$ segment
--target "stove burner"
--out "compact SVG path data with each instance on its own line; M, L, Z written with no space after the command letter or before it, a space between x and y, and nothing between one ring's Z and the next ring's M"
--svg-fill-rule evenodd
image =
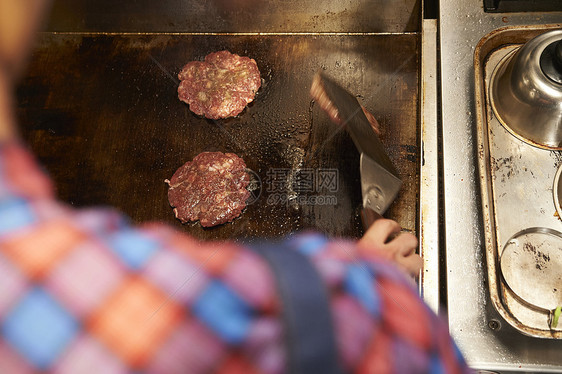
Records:
M536 308L551 311L562 305L562 233L551 229L542 227L534 227L522 231L511 237L505 245L500 260L501 272L504 280L512 291L525 302Z
M540 60L540 66L544 74L550 79L556 83L562 84L562 39L548 45L545 49L541 55Z

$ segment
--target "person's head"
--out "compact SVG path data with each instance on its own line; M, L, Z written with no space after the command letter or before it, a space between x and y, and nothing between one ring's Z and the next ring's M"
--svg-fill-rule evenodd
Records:
M36 32L41 22L51 0L0 0L0 68L9 79L16 79L23 71L28 53Z

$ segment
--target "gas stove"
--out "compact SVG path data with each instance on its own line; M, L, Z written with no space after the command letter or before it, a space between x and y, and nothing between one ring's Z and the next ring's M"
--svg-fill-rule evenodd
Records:
M509 315L497 310L496 295L490 293L489 262L486 256L487 249L491 244L485 212L489 208L483 199L487 186L480 169L483 149L478 124L478 114L484 104L476 90L475 54L483 45L478 43L494 34L513 28L536 28L547 27L562 28L562 12L547 11L535 2L526 1L527 9L519 8L517 12L507 12L506 3L515 6L513 0L492 1L474 0L457 1L443 0L440 3L439 30L440 62L438 66L440 77L441 104L440 133L443 157L441 166L442 176L442 250L445 260L442 288L446 290L441 301L446 306L450 331L472 367L483 372L562 372L562 341L556 337L533 337L527 332L515 327ZM502 48L522 42L506 38L501 43ZM496 3L493 12L486 12L483 5ZM548 221L548 225L556 226L562 232L562 222ZM542 189L548 192L552 185L550 180ZM554 6L560 11L560 1L554 1ZM560 161L553 159L550 168ZM508 239L503 237L508 233L501 233L501 240ZM545 206L552 202L544 202Z

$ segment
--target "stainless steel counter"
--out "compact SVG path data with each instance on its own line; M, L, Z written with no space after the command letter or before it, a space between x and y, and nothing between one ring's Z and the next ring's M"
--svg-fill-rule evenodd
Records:
M490 302L487 288L483 225L477 160L473 60L475 48L480 39L493 30L507 26L556 23L562 22L562 13L531 13L489 14L482 12L482 0L441 0L440 5L440 35L441 61L440 65L442 98L443 179L444 201L444 236L446 255L447 306L450 331L473 368L506 372L562 372L562 341L531 338L522 335L510 327L496 312Z

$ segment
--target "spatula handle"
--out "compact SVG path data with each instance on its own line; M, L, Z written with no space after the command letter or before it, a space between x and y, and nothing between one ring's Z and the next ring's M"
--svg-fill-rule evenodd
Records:
M369 208L363 208L361 211L361 217L363 225L364 231L365 231L378 219L383 218L380 214Z

